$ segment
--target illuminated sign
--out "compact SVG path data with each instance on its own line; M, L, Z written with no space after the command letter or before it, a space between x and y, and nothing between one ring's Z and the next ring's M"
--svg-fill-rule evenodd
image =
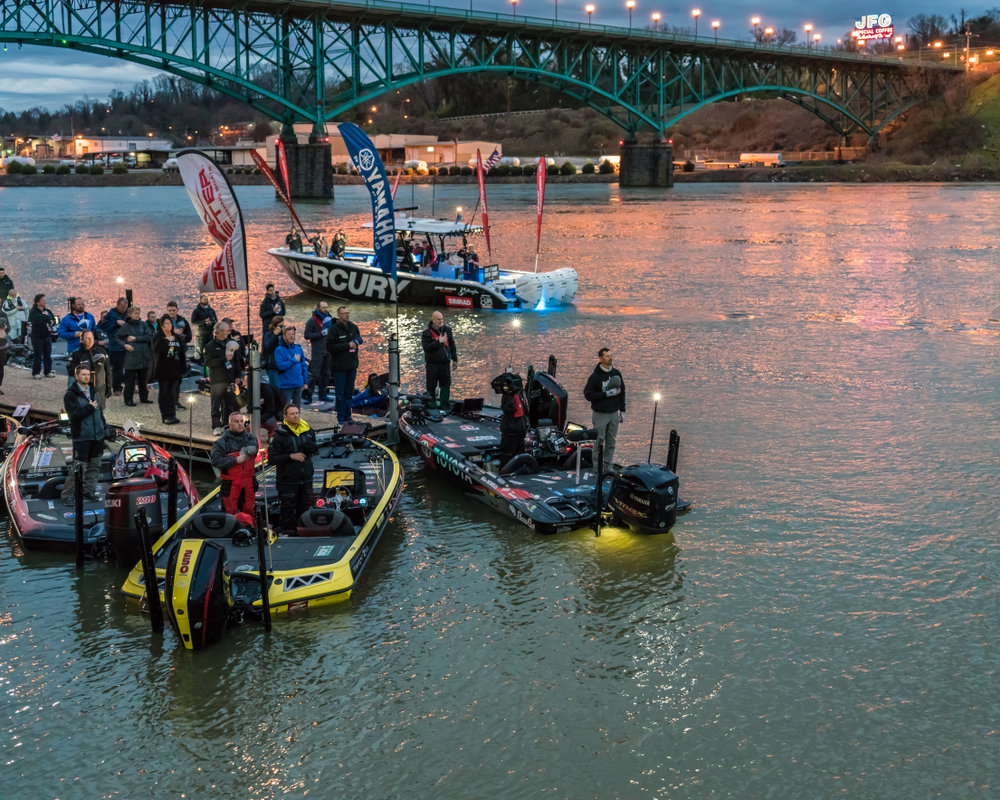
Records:
M868 14L861 17L855 21L855 29L851 35L860 42L874 40L891 39L894 34L891 15L887 14Z

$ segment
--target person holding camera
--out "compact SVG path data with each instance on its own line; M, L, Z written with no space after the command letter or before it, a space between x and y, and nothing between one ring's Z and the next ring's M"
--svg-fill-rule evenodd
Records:
M584 387L584 397L591 403L593 427L598 431L598 439L604 441L604 464L613 465L618 426L620 422L625 422L626 402L625 385L621 374L613 365L613 357L609 348L603 347L598 352L599 361Z
M330 366L335 389L338 424L342 425L352 420L352 402L356 377L359 364L359 348L363 341L357 326L350 321L350 311L348 307L342 306L337 309L337 319L331 324L327 340L327 352L330 356Z
M427 392L431 399L431 403L445 409L449 409L452 364L457 365L457 352L454 337L450 327L444 324L442 312L436 311L432 315L430 325L422 332L421 341L425 360ZM436 397L437 390L440 385L440 399Z

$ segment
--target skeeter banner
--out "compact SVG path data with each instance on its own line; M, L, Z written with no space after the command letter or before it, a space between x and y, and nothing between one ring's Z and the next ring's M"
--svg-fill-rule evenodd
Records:
M338 129L345 143L349 154L371 195L373 222L373 242L377 263L383 273L390 276L395 281L397 276L396 263L396 234L393 201L389 190L388 179L384 166L373 143L359 127L352 123L341 123Z
M478 148L476 157L477 163L477 174L480 197L480 201L482 208L482 221L489 258L492 262L487 206L484 179L484 167L480 151Z
M257 167L273 186L278 196L287 206L293 219L305 235L305 229L298 217L289 199L274 173L256 150L250 150L251 156Z
M222 248L204 273L199 285L199 292L247 291L248 286L248 271L244 228L241 211L232 188L220 167L201 150L183 150L177 156L177 164L185 186L198 214L209 233Z
M283 142L279 137L276 141L276 156L278 164L288 196L290 197L290 190L289 185L287 161Z

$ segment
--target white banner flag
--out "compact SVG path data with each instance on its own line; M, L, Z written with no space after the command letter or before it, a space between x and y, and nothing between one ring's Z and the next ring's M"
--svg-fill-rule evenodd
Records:
M247 291L248 286L247 263L244 233L241 211L232 188L220 167L200 150L186 150L177 155L177 163L185 186L199 216L211 235L222 248L209 267L205 270L199 285L199 292Z

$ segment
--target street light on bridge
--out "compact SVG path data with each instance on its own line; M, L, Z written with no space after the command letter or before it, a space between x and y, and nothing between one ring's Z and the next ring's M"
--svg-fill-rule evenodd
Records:
M764 32L765 36L767 36L769 40L773 37L773 28L769 27L767 27Z
M519 0L511 0L512 5L513 9L513 14L516 18L516 5L518 1Z
M807 48L809 45L809 40L811 37L811 33L813 29L813 25L811 23L807 23L804 27L806 33L807 43Z
M555 21L558 21L558 0L555 0ZM470 0L470 4L471 2L471 0Z
M698 36L698 20L701 13L700 9L695 9L691 11L695 21L695 40Z
M632 12L636 4L634 0L627 0L626 5L629 12L629 28L632 29Z
M820 34L817 33L813 35L813 40L816 47L818 47L819 42L821 38Z
M760 21L760 17L752 17L751 21L754 28L754 42L756 47L758 40L757 31L758 33L758 28Z
M712 27L715 35L715 40L717 44L718 37L718 30L720 26L720 21L715 19L712 23Z
M592 15L595 11L595 7L593 4L589 4L584 8L588 14L588 25L592 27Z
M654 32L658 30L658 23L661 18L661 14L658 12L654 12L652 15L652 19L654 23Z

